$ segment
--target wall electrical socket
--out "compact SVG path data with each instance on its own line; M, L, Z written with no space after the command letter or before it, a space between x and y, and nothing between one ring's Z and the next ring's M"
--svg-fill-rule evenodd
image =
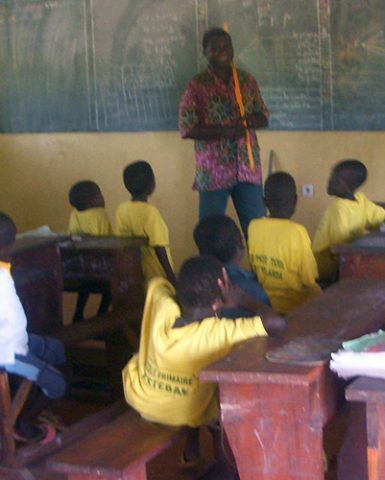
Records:
M312 184L303 184L301 189L302 195L303 197L308 198L313 198L314 196L314 185Z

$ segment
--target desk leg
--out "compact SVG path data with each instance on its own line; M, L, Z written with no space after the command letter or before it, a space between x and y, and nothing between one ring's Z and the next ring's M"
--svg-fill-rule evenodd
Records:
M240 384L220 384L220 399L222 420L234 455L241 480L249 480L253 478L260 480L324 480L322 441L323 437L322 423L319 415L319 421L315 421L314 408L315 399L307 385Z
M380 480L385 479L385 404L377 403L370 403L352 402L350 416L349 427L344 444L339 457L339 466L338 475L339 480Z
M369 475L369 480L380 480L385 478L385 404L381 403L376 404L367 404L368 443L368 453ZM371 460L371 455L375 452L373 463Z
M366 429L366 413L365 404L351 401L350 406L348 426L342 446L338 455L338 480L368 480L368 467L366 455L366 440L367 436Z

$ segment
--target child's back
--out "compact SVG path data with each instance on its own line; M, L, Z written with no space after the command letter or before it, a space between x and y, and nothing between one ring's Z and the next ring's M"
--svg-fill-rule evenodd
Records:
M316 281L318 274L315 259L311 249L311 243L306 229L301 225L290 220L295 208L297 198L294 179L288 174L283 172L277 172L269 177L265 184L265 201L272 217L252 220L249 226L249 242L248 246L250 262L252 267L269 298L274 309L281 313L288 313L299 306L313 296L321 291Z
M348 243L365 234L369 230L377 227L385 221L385 210L381 207L368 200L366 196L355 190L366 180L367 172L365 165L356 160L345 160L340 162L333 168L328 184L327 193L336 197L332 203L325 212L321 220L314 237L312 246L318 265L319 273L322 280L332 281L337 279L338 267L338 259L331 251L331 247L340 244Z
M98 185L91 181L80 181L73 185L69 192L69 199L70 203L74 208L71 213L68 230L73 235L92 235L99 236L112 235L113 232L109 218L106 210L103 196Z
M169 234L168 229L158 209L154 206L147 203L147 198L153 191L155 187L155 178L151 167L147 162L139 161L131 164L126 167L123 174L124 182L127 189L132 194L132 200L124 202L117 207L116 214L116 230L119 235L138 237L144 237L148 239L148 245L141 248L142 266L144 277L147 283L152 278L159 276L167 278L174 284L175 280L172 267L172 260L169 245Z
M151 282L148 290L142 325L141 340L139 354L129 361L123 372L124 386L126 400L146 418L152 421L173 425L185 425L196 427L216 418L218 414L218 409L215 384L199 383L198 374L201 369L229 352L233 345L243 340L260 335L266 335L269 330L269 322L278 322L274 328L281 330L285 324L275 316L267 306L261 315L263 319L254 311L254 317L234 320L219 319L215 312L220 309L228 291L227 277L220 262L213 257L203 256L188 260L182 268L178 279L177 294L180 305L176 300L175 290L166 280L158 278Z

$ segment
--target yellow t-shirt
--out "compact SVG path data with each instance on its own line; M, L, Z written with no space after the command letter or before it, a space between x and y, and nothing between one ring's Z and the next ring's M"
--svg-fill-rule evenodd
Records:
M286 314L293 310L321 291L316 281L318 274L316 262L312 252L310 239L306 230L303 226L288 219L268 218L262 218L250 221L248 233L248 246L250 263L262 286L265 290L275 311Z
M313 240L312 247L314 253L318 264L320 278L325 279L333 279L338 269L338 260L336 256L332 254L331 247L340 244L348 243L364 235L366 231L380 226L385 220L385 209L373 203L362 193L355 193L355 200L336 198L332 204L328 207L323 216L318 227Z
M167 280L157 277L150 282L146 299L143 317L139 352L128 363L123 371L123 382L126 401L148 420L168 425L179 426L185 425L196 427L216 418L218 414L217 388L215 384L199 382L198 374L203 368L227 354L236 343L258 335L263 336L267 335L260 317L231 320L212 317L178 328L172 328L175 322L181 315L180 309L174 298L175 290Z
M164 270L157 257L154 247L165 247L171 267L173 265L169 247L169 236L168 229L159 211L156 207L145 202L135 201L128 201L119 205L116 211L116 227L118 235L144 237L148 239L148 245L141 248L141 258L144 277L147 282L151 279L158 276L166 277Z
M113 235L113 231L110 222L107 212L104 208L91 208L83 211L79 211L75 209L71 212L68 230L73 235L93 235L97 236L102 235Z

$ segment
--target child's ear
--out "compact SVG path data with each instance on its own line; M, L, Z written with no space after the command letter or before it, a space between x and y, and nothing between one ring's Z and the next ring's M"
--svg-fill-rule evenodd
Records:
M224 302L227 296L227 293L229 289L229 281L227 273L224 267L222 267L222 278L219 277L217 280L217 283L219 287L221 292L222 299Z

